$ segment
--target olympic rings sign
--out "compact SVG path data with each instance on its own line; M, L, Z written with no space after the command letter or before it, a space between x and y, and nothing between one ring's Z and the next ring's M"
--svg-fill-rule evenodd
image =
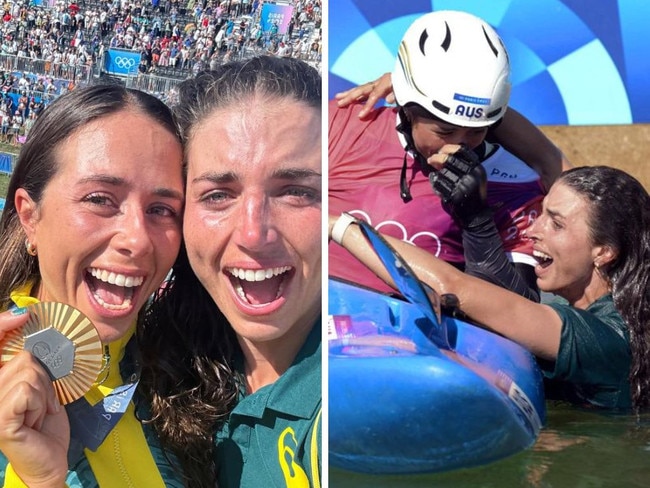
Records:
M116 49L109 49L109 51L105 54L103 62L105 72L118 75L127 76L132 76L137 74L137 68L140 61L140 53L126 50Z
M117 56L114 60L114 64L119 68L124 69L130 69L134 67L137 61L133 58Z

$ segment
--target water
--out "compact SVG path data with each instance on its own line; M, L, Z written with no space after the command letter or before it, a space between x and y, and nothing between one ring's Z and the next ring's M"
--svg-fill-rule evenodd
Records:
M650 416L636 417L588 412L571 407L548 404L547 423L535 446L523 452L503 460L484 466L438 474L399 476L374 476L347 472L329 467L329 486L333 488L380 488L385 487L412 488L421 487L444 488L631 488L650 488Z

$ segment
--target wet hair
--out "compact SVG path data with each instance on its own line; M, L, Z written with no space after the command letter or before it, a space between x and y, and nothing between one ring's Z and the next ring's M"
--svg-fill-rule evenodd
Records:
M191 139L193 129L216 110L238 104L245 103L253 96L281 99L285 98L301 102L315 109L321 110L321 78L316 69L297 59L266 56L261 56L242 61L223 64L215 70L200 72L195 78L183 82L179 89L179 102L174 108L185 142Z
M241 353L234 331L209 294L192 271L184 245L173 268L169 284L153 302L138 333L143 355L143 371L140 383L151 404L151 421L164 447L176 455L187 477L188 487L211 487L215 486L214 432L221 427L234 407L244 382L234 364ZM181 130L186 153L196 127L217 110L229 109L238 110L257 97L266 97L270 100L290 99L303 103L308 107L321 111L321 77L314 68L297 59L263 56L221 65L217 69L200 73L180 84L178 103L174 108Z
M25 247L26 235L21 225L14 202L16 191L23 187L38 206L41 202L45 188L58 171L57 151L75 132L93 121L120 111L130 109L143 113L158 123L180 140L180 135L170 109L156 98L143 92L129 89L116 85L95 85L90 87L77 89L59 97L42 112L36 120L21 150L9 183L5 206L0 222L0 310L5 309L10 305L10 292L30 282L35 283L40 277L37 258L29 255Z
M650 272L650 196L639 181L623 171L603 166L574 168L562 174L558 182L567 186L585 198L589 209L588 221L592 244L599 246L609 246L615 253L615 259L600 267L601 274L610 283L614 304L629 328L632 362L629 376L633 406L637 411L650 408L650 292L649 288Z

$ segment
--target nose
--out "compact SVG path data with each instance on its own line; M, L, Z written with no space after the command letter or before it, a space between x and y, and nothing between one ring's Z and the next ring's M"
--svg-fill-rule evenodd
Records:
M263 195L257 193L246 196L243 201L242 214L238 225L237 240L239 245L249 250L258 250L277 239L277 232L275 228L269 202Z
M120 221L120 229L117 235L117 246L121 252L133 256L139 256L154 252L154 244L147 223L146 215L144 209L138 208L132 208L123 213L123 217Z
M525 236L534 241L540 240L540 233L542 224L543 216L541 215L534 220L532 222L529 226L525 231Z

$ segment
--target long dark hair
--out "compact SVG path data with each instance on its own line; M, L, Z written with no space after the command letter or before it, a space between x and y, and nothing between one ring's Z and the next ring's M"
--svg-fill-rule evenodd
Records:
M151 402L152 423L164 447L172 450L179 460L188 479L188 485L193 487L213 487L215 483L214 444L213 435L232 411L243 383L233 363L240 351L236 337L228 322L191 270L184 246L175 264L168 286L155 298L142 327L138 329L144 365L141 382ZM315 69L297 59L262 56L243 61L225 64L212 71L206 71L180 84L178 105L174 108L181 130L186 151L196 127L217 110L246 106L254 97L260 96L275 99L287 98L305 103L309 107L321 109L321 77Z
M629 376L633 406L637 411L650 408L650 197L639 181L621 170L603 166L575 168L563 173L559 181L585 197L589 205L589 226L593 244L607 246L616 251L616 258L599 269L611 285L611 290L615 306L629 327L632 362Z
M146 93L112 84L76 89L56 99L38 116L22 148L10 180L4 210L0 219L0 311L10 304L10 292L30 282L36 282L40 277L37 259L27 253L25 245L26 236L22 228L14 202L16 191L24 187L36 204L40 204L44 190L59 168L56 153L59 147L76 131L96 119L127 109L134 109L150 117L180 139L179 131L169 108L158 99Z
M232 362L238 347L234 333L223 315L191 269L184 246L182 246L171 275L166 285L154 299L146 314L142 325L137 330L142 356L141 390L152 416L146 420L152 424L164 448L172 452L178 460L188 487L215 487L215 469L213 457L213 435L217 428L227 417L236 402L239 385Z

